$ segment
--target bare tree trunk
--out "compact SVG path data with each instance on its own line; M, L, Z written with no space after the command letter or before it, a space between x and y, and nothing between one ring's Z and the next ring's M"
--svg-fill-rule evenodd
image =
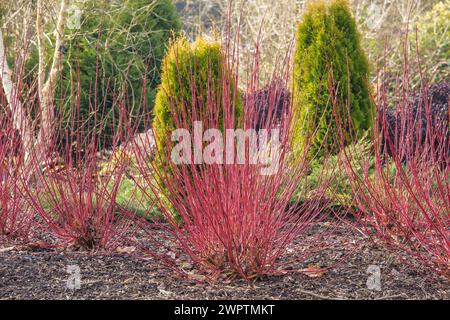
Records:
M57 80L58 75L62 68L62 64L60 60L61 54L61 47L63 43L66 18L66 13L69 2L69 0L61 0L60 10L55 31L56 37L53 54L52 62L47 79L46 80L45 63L45 39L43 27L43 0L38 0L37 5L36 29L38 41L39 61L38 87L41 111L41 125L37 143L38 149L45 150L54 137L55 126L54 119L54 86Z
M32 123L28 118L25 110L21 101L20 92L12 80L12 73L7 62L2 32L0 30L0 76L7 100L13 116L13 125L20 133L25 153L25 160L27 164L31 156L36 160L41 161L48 150L48 147L52 141L55 129L54 100L53 94L54 85L61 70L61 63L60 59L61 55L60 48L63 42L67 8L70 0L61 0L61 4L55 31L56 37L54 47L52 63L47 77L46 78L45 43L45 36L43 26L43 0L38 0L37 5L36 30L38 41L39 60L38 81L38 89L40 105L40 130L37 137L34 136Z
M12 81L12 73L7 62L3 38L2 33L0 29L0 75L4 92L13 117L13 124L15 129L18 130L22 139L23 146L27 157L34 143L32 128L31 124L21 103L20 93Z

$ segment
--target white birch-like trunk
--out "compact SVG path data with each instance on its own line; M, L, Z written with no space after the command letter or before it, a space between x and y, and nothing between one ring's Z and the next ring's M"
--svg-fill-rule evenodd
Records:
M28 118L21 102L20 94L12 80L12 72L8 65L2 32L0 30L0 78L2 82L2 86L10 109L13 117L13 124L15 129L19 131L22 141L24 149L28 155L32 147L34 141L31 123Z

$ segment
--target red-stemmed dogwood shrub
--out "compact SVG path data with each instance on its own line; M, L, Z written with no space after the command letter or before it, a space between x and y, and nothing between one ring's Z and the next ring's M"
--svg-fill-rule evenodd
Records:
M436 106L427 84L422 74L421 91L414 95L409 89L408 65L406 62L403 81L388 100L387 92L388 84L382 83L373 102L377 107L377 125L372 131L369 146L364 153L357 152L357 148L347 147L343 153L343 162L349 179L356 205L359 210L356 216L367 233L405 256L410 257L442 275L450 278L450 164L448 104L450 96L447 95L443 116ZM339 106L339 101L334 93L333 104Z
M191 71L190 93L189 101L178 101L169 98L169 103L176 130L169 137L159 137L174 146L170 154L161 155L165 150L154 150L154 158L165 158L161 166L155 165L159 161L150 161L152 141L143 139L133 148L140 174L136 182L149 199L153 200L168 224L151 223L147 225L148 234L152 236L156 226L162 230L170 244L162 241L146 251L167 260L161 248L165 244L173 251L187 255L201 272L213 279L219 276L236 276L249 280L268 274L274 274L293 261L281 259L296 238L301 244L302 236L324 218L328 202L323 198L327 182L321 181L317 189L305 196L303 201L294 205L289 204L293 194L301 185L305 185L309 167L308 148L301 152L302 156L292 161L289 139L292 114L292 102L286 96L291 70L288 57L284 60L283 68L278 68L263 95L253 93L260 92L258 67L259 59L256 55L251 69L248 73L243 115L239 120L236 116L236 104L241 98L232 84L239 83L237 68L239 64L230 40L224 40L221 50L224 58L222 63L219 82L209 81L206 91L196 85L196 64L177 66ZM316 243L305 244L304 252L299 252L295 262L302 262L310 252L306 248L316 245L315 250L320 247L318 238ZM209 66L210 75L218 73ZM168 98L176 96L167 91ZM220 88L215 88L213 83L219 83Z
M23 172L22 164L24 160L24 151L21 145L18 132L14 128L11 115L7 110L2 110L0 114L0 209L0 235L6 236L8 239L26 241L28 238L31 225L32 217L27 207L20 187L18 183L18 178Z
M124 235L128 232L131 222L131 215L126 209L126 205L117 205L116 198L127 165L120 155L126 151L119 145L124 137L119 130L111 135L112 145L107 151L101 144L105 118L101 106L96 103L90 106L93 119L82 119L80 115L79 98L77 104L73 106L70 127L62 128L62 120L55 126L59 126L58 135L54 137L45 153L32 152L27 165L32 169L33 175L22 175L19 180L26 199L36 216L33 222L33 239L42 246L63 247L85 250L113 250L120 245ZM87 121L92 121L95 128L90 131L85 131L86 126L82 125ZM124 104L125 99L117 98L113 103ZM121 128L122 118L118 118L116 125Z

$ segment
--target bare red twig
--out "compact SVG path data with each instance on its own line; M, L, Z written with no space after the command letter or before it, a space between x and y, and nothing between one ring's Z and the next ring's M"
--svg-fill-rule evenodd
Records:
M371 147L367 154L356 154L356 149L347 149L343 157L346 171L350 181L355 201L361 213L357 216L367 232L390 246L415 258L423 264L445 276L450 277L450 193L449 176L450 146L448 126L448 105L443 117L435 113L440 110L432 107L434 102L429 93L429 88L422 74L421 91L415 96L409 90L408 61L406 56L403 82L396 87L393 100L388 100L387 95L388 84L380 84L375 102L378 108L378 125L371 134ZM393 111L389 119L387 115L390 101L394 101ZM334 101L335 107L340 105L336 97Z
M309 165L308 147L296 159L292 159L289 141L292 112L292 99L286 99L285 89L288 85L291 70L288 56L283 62L284 67L277 69L270 84L262 95L251 94L259 90L258 55L254 60L253 68L248 74L248 84L243 119L236 119L237 92L233 88L232 83L238 83L237 72L239 62L229 39L223 42L222 48L224 59L219 71L209 68L210 74L219 72L219 88L215 87L211 75L207 92L203 92L197 85L195 70L196 66L178 66L192 71L190 80L192 96L188 101L176 101L176 95L169 92L171 112L176 128L183 128L191 132L185 138L194 141L189 147L188 155L180 155L192 159L190 163L176 164L168 150L155 150L156 158L167 159L160 167L147 159L152 158L151 141L143 139L133 149L138 163L140 178L136 182L149 199L154 201L169 224L158 226L164 230L168 240L174 240L172 246L188 256L199 269L212 276L222 275L237 276L250 280L260 276L277 272L284 265L280 260L292 242L324 218L327 201L323 199L327 181L319 182L319 188L304 201L295 205L290 205L293 193L306 183ZM223 134L210 138L200 137L200 158L205 158L207 144L222 138L225 149L208 150L215 160L210 163L194 162L195 150L195 121L202 121L201 134L206 134L208 129L220 129ZM234 136L228 136L226 132L237 128L244 131L259 128L259 133L254 136L250 134L245 138L244 147L240 149ZM256 150L249 147L251 138L264 135L264 130L269 140L273 137L277 145L267 150L259 139ZM270 155L268 163L252 162L252 157L262 157L265 151ZM227 162L230 150L235 156L241 151L244 157ZM271 164L277 168L268 174L261 173ZM173 144L170 137L159 137L168 140L167 145ZM154 246L146 252L156 255ZM208 117L201 117L203 110L207 110Z

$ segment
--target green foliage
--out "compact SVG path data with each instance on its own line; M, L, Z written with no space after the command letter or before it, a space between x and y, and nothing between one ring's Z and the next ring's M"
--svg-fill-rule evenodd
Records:
M308 193L301 189L294 195L292 202L296 203L308 200L309 195L313 196L318 187L320 186L322 181L327 181L328 183L325 193L325 197L331 201L330 206L341 206L345 208L356 207L357 205L354 201L354 197L352 191L352 184L344 166L345 161L351 163L353 172L361 181L367 179L374 182L376 172L375 165L376 167L373 143L366 132L360 140L346 147L336 154L328 157L324 160L314 160L319 163L312 163L310 172L308 176ZM387 168L393 184L397 170L395 162L389 156L383 165ZM363 184L361 184L360 188L363 188Z
M183 102L188 111L186 115L188 122L206 120L210 111L208 107L208 92L212 87L215 93L214 100L221 101L220 97L223 89L222 79L227 76L222 72L230 72L222 70L224 65L223 54L219 43L206 40L200 37L194 44L190 44L184 37L173 42L164 60L160 86L157 93L154 110L153 128L155 133L155 137L162 159L168 153L169 149L167 142L170 138L172 131L176 128L171 108L176 108L181 111ZM242 113L242 102L239 94L237 94L236 115L237 120ZM195 88L197 99L202 101L198 101L193 105L193 88ZM231 83L231 96L233 96L233 90L237 90L236 84ZM197 119L190 119L194 113L192 108L196 108ZM223 113L224 106L218 106L222 111L218 112Z
M123 177L118 192L116 200L119 205L124 206L128 210L135 213L137 216L145 218L149 220L157 220L162 218L162 215L154 205L155 202L149 199L149 195L152 195L151 190L146 194L138 187L134 180L127 177Z
M346 147L346 148L337 154L333 155L326 159L323 166L315 164L311 165L311 171L308 176L309 186L312 194L321 184L320 181L330 181L324 196L331 200L331 205L336 205L346 207L350 207L354 205L350 181L348 179L342 160L344 156L348 157L354 166L356 173L360 175L364 172L361 166L362 159L370 159L370 167L366 168L372 176L374 169L374 158L372 154L373 146L365 134L362 139L355 143ZM293 200L298 202L307 199L300 199L298 194L305 194L301 192L296 195Z
M324 153L320 146L331 146L333 133L334 122L330 100L329 81L331 76L333 85L337 86L343 105L349 104L352 123L356 133L361 137L364 131L371 127L372 115L368 82L369 67L367 59L360 45L360 38L353 15L346 0L335 0L328 5L321 1L316 1L307 7L297 31L297 41L295 57L294 86L295 120L293 130L293 147L297 150L303 150L311 138L311 153L320 155ZM341 110L342 115L346 115L348 110Z
M64 119L68 122L72 109L76 104L77 83L79 78L80 86L80 107L83 121L90 117L93 105L97 102L97 108L107 116L105 120L111 127L115 125L111 120L115 111L113 94L120 94L125 88L129 103L136 115L151 110L142 110L139 105L140 98L143 93L144 78L147 84L146 91L147 106L153 106L157 86L160 82L160 72L162 60L170 38L181 30L181 25L176 9L171 0L127 0L119 2L100 0L91 0L76 4L80 7L82 13L80 29L66 29L64 46L67 51L63 56L62 83L58 84L56 96L71 98L62 100L63 105L61 109L64 113ZM28 69L36 69L38 58L37 52L35 48L28 63ZM103 132L107 136L112 128L107 128ZM47 46L52 50L52 43L47 42ZM92 118L89 123L93 124Z

